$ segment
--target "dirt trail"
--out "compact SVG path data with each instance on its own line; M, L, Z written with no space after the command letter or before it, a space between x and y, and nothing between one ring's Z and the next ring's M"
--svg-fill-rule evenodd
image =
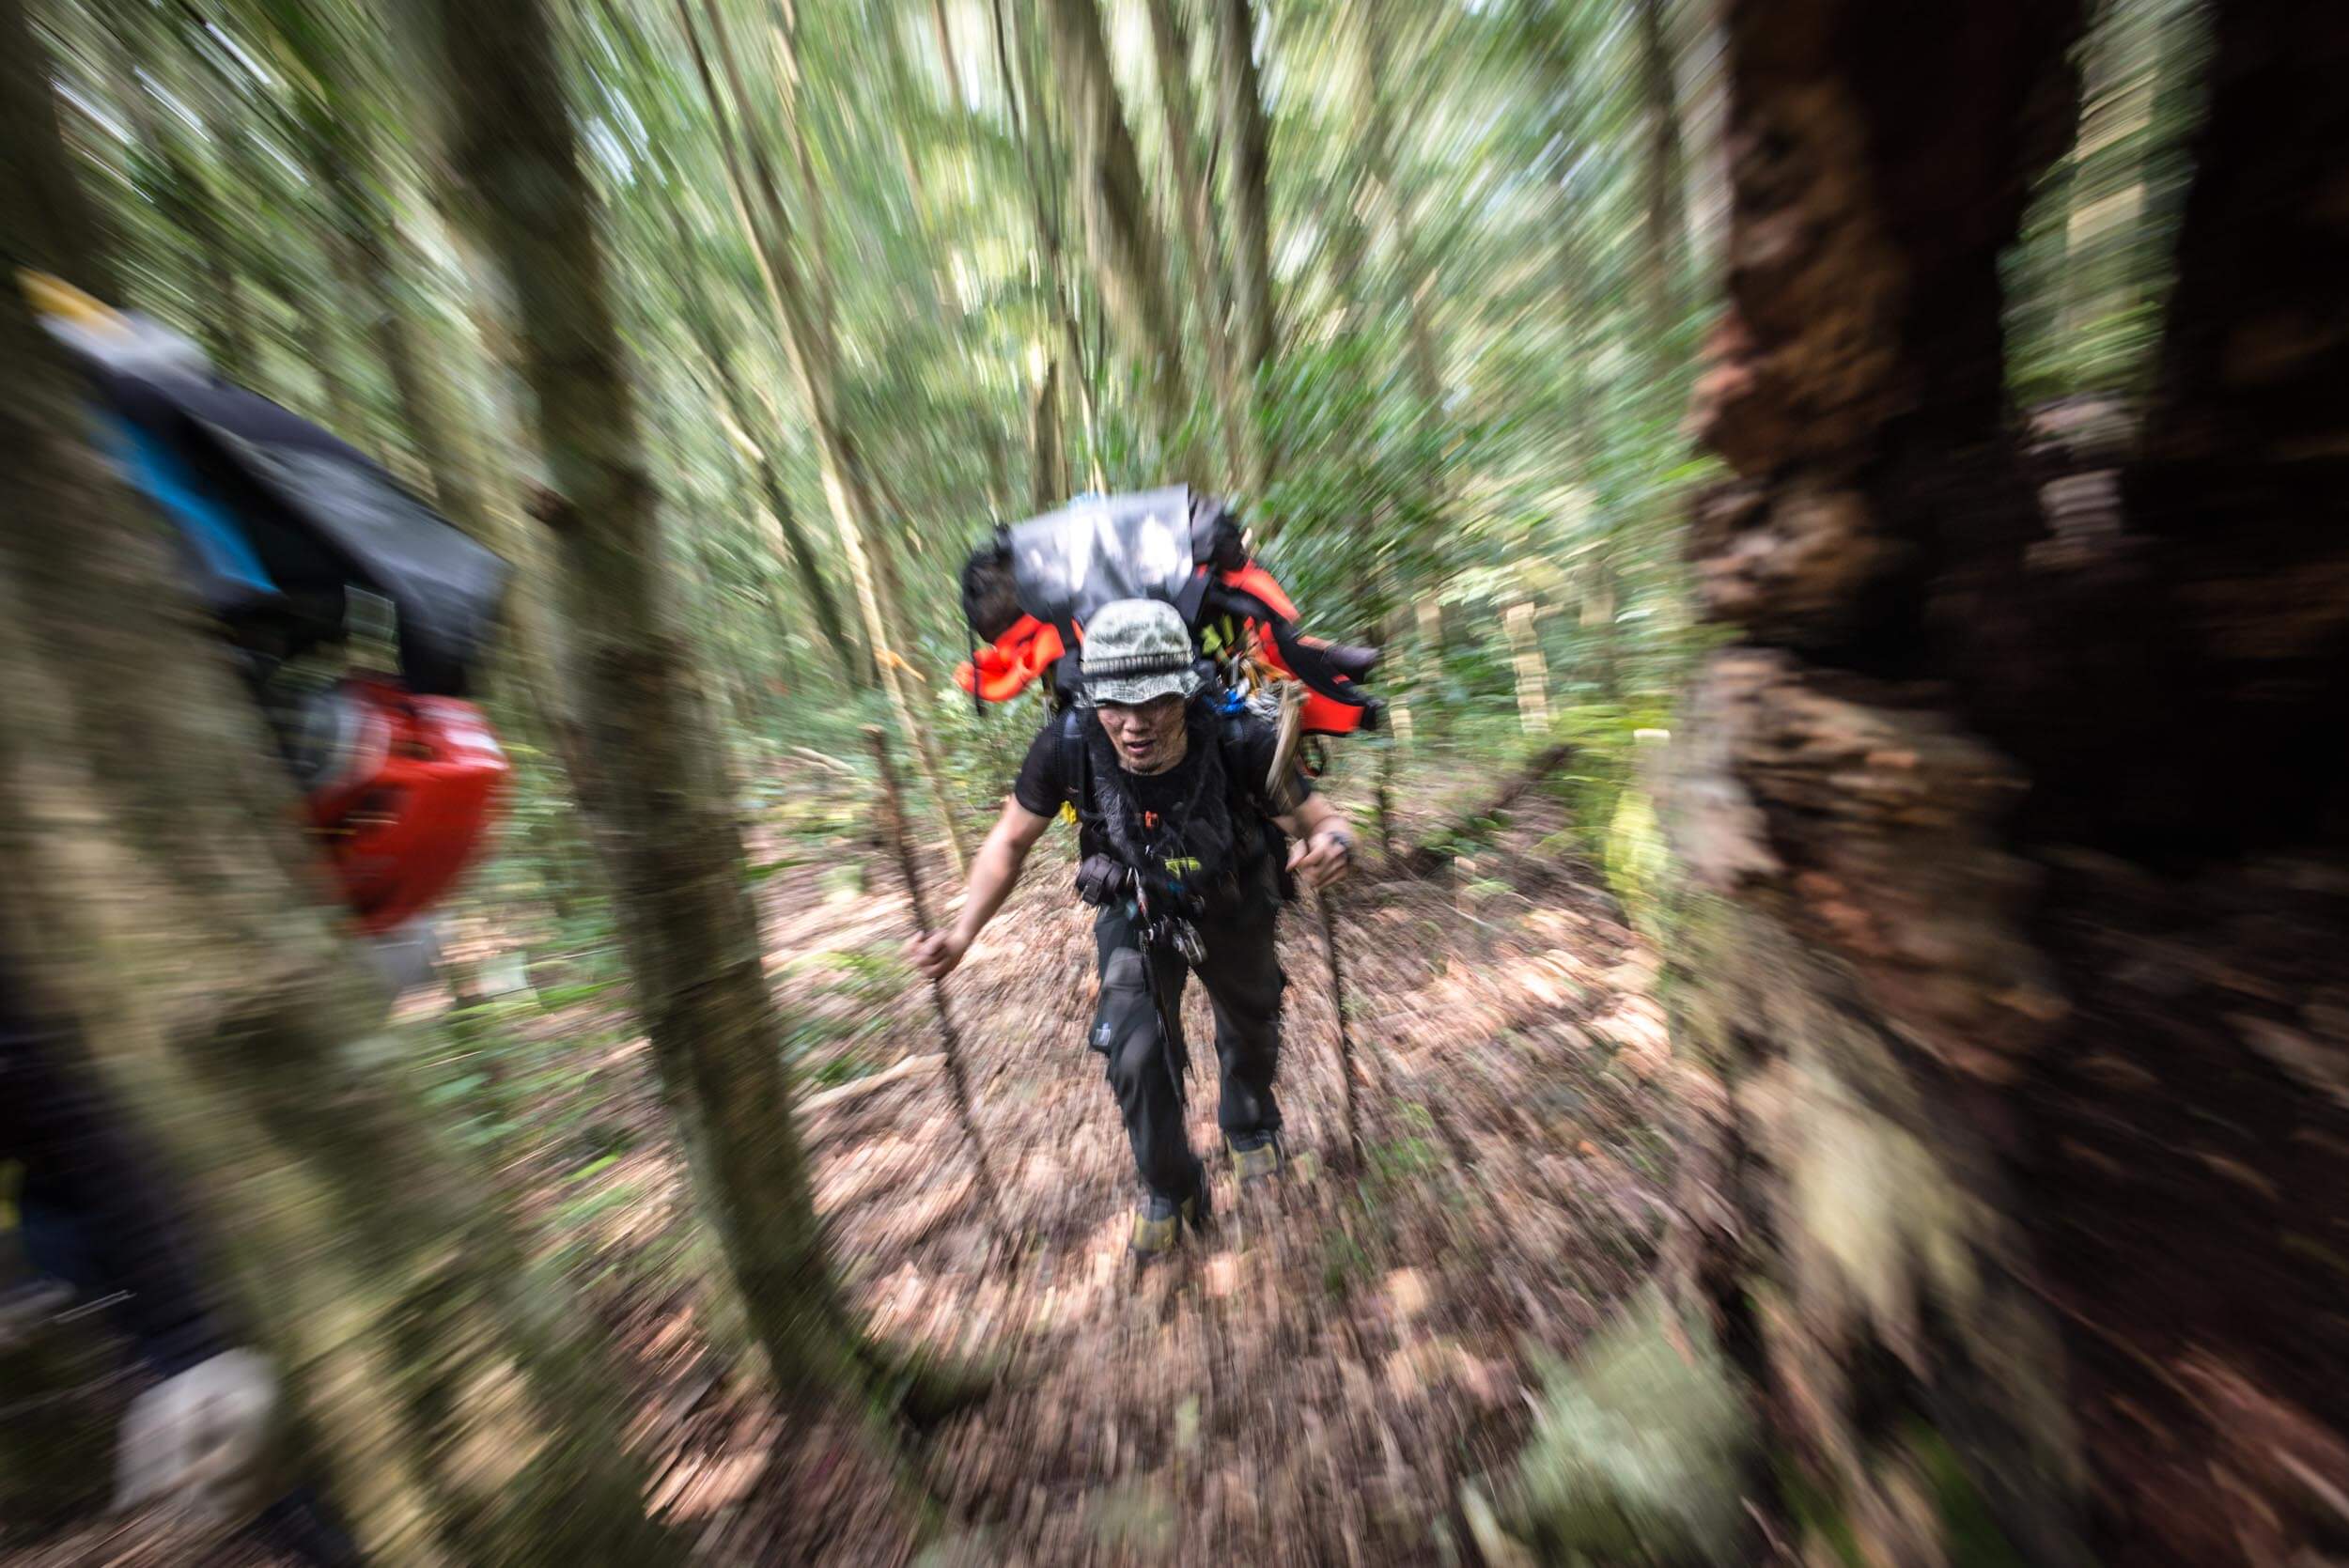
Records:
M1095 991L1090 921L1057 858L1045 858L949 986L981 1094L980 1117L1020 1242L1008 1256L990 1248L944 1079L932 1069L815 1095L806 1124L818 1161L818 1200L871 1326L895 1342L1011 1357L1004 1388L934 1434L926 1470L959 1517L981 1522L969 1561L1057 1564L1217 1560L1262 1565L1440 1561L1466 1551L1454 1513L1459 1479L1500 1463L1522 1433L1536 1353L1566 1353L1646 1271L1663 1224L1668 1152L1658 1127L1668 1051L1648 955L1587 874L1532 852L1547 823L1534 811L1487 864L1488 880L1352 885L1339 926L1371 1157L1359 1177L1333 1168L1344 1142L1334 1019L1317 925L1302 907L1283 916L1281 955L1289 982L1281 1093L1294 1169L1280 1186L1242 1202L1220 1171L1218 1233L1174 1260L1138 1271L1124 1251L1136 1187L1101 1059L1083 1045ZM894 876L873 862L865 893L826 901L807 883L775 889L770 921L787 1004L819 1013L841 1000L809 993L823 955L892 948L910 933ZM1216 1149L1210 1017L1196 986L1186 996L1194 1146ZM881 1542L807 1530L805 1515L782 1530L791 1551L849 1561L887 1560ZM919 987L906 988L888 1037L917 1055L938 1050ZM785 1560L786 1539L768 1538L761 1560Z
M819 1203L857 1309L894 1343L1005 1360L1001 1386L928 1434L921 1472L970 1533L922 1559L933 1564L1383 1564L1475 1560L1455 1513L1459 1481L1503 1462L1522 1436L1542 1356L1568 1354L1651 1266L1671 1172L1661 1123L1672 1071L1649 955L1588 873L1536 847L1560 824L1537 805L1480 862L1441 882L1350 883L1339 933L1361 1066L1367 1170L1341 1172L1342 1113L1328 971L1309 912L1284 915L1281 952L1289 985L1281 1092L1293 1170L1245 1203L1218 1170L1219 1229L1209 1244L1142 1271L1125 1254L1135 1184L1100 1058L1084 1048L1094 992L1089 919L1052 850L949 986L980 1095L980 1118L1019 1240L1007 1251L990 1238L943 1077L926 994L894 957L911 930L900 887L879 855L798 869L764 883L772 977L817 1074L803 1099ZM631 1150L596 1178L629 1198L598 1213L579 1269L636 1377L638 1439L655 1458L657 1502L716 1564L909 1562L917 1553L868 1447L848 1432L782 1432L750 1380L718 1373L686 1290L629 1261L688 1228L680 1163L666 1140L640 1042L605 1050L584 1088L639 1130ZM1206 1000L1194 986L1186 997L1194 1145L1217 1149ZM197 1560L134 1529L24 1562ZM550 1239L578 1247L580 1191L538 1160L532 1203Z

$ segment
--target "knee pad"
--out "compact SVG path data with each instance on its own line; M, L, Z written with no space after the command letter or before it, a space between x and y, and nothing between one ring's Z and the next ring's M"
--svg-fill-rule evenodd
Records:
M1148 985L1143 954L1132 948L1119 948L1112 954L1102 974L1102 988L1105 994L1112 991L1147 992Z
M1131 1034L1136 1015L1147 1019L1154 1017L1149 996L1148 978L1142 955L1133 949L1119 949L1112 954L1104 967L1090 1044L1092 1049L1110 1055L1116 1047L1121 1034Z

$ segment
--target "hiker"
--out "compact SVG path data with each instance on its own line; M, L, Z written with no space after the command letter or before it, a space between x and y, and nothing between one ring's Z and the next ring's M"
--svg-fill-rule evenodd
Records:
M273 1368L240 1327L168 1180L109 1100L74 1072L70 1025L39 1009L11 964L0 955L0 1168L17 1164L18 1251L36 1278L0 1294L0 1335L37 1333L48 1318L97 1313L121 1336L151 1382L126 1408L117 1437L113 1505L120 1510L163 1504L213 1525L241 1529L255 1541L310 1568L356 1568L361 1555L329 1504L283 1465L284 1398Z
M1146 1196L1136 1217L1131 1250L1145 1261L1172 1250L1184 1227L1204 1228L1210 1212L1204 1165L1190 1146L1183 1121L1184 1047L1178 1006L1187 973L1197 972L1213 1004L1221 1083L1220 1125L1242 1185L1256 1185L1281 1170L1280 1112L1273 1094L1283 978L1273 945L1277 910L1289 877L1317 888L1345 874L1353 847L1345 818L1291 768L1277 783L1270 776L1277 747L1274 727L1244 707L1225 711L1216 703L1180 612L1160 600L1123 599L1103 606L1085 627L1073 706L1054 716L1034 737L1000 818L973 862L959 918L910 948L915 967L933 979L951 972L1019 880L1031 850L1066 805L1080 823L1079 894L1100 909L1095 924L1100 988L1089 1044L1103 1054Z

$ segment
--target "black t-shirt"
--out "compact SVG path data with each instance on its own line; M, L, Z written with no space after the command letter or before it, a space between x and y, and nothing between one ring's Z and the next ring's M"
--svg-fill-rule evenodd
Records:
M1054 715L1039 731L1023 761L1013 789L1014 800L1024 809L1039 816L1053 816L1067 800L1067 771L1062 760L1061 718ZM1278 745L1273 726L1249 713L1233 724L1223 725L1223 759L1227 772L1243 783L1249 796L1260 798ZM1124 781L1139 809L1162 813L1181 803L1178 793L1189 771L1179 767L1153 775L1125 774ZM1312 793L1311 782L1299 775L1298 798ZM1088 713L1080 718L1079 724L1097 724L1097 719Z

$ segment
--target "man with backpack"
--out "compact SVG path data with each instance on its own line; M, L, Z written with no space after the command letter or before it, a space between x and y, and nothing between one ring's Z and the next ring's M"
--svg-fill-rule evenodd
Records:
M1274 1095L1283 977L1274 945L1277 910L1289 877L1318 888L1345 874L1353 847L1346 821L1292 766L1274 776L1275 729L1245 707L1217 703L1181 613L1168 602L1128 598L1102 606L1084 629L1074 705L1047 722L1032 745L1003 813L972 863L959 918L911 947L914 965L932 979L950 973L1019 881L1030 852L1066 805L1080 823L1079 894L1095 907L1100 991L1089 1044L1103 1054L1146 1195L1136 1219L1131 1249L1145 1262L1173 1249L1185 1226L1203 1229L1210 1213L1204 1166L1190 1146L1183 1122L1184 1045L1178 1007L1187 974L1197 973L1213 1004L1221 1083L1220 1124L1240 1182L1254 1185L1281 1170L1280 1113Z

